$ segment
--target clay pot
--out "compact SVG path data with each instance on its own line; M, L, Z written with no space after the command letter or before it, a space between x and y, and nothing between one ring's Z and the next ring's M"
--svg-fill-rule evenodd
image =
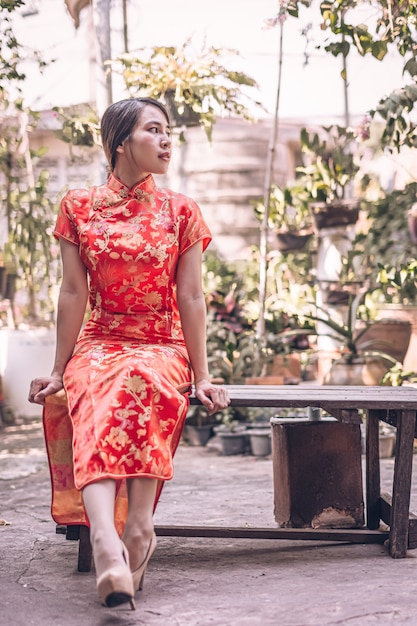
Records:
M329 371L324 378L323 384L328 385L339 385L343 386L350 385L367 385L376 386L381 384L381 380L390 368L391 364L387 361L381 358L374 358L358 357L354 361L350 363L343 359L339 359L333 363Z
M412 323L406 320L392 319L387 318L376 321L369 326L358 341L357 346L359 351L374 350L384 352L402 363L407 353L412 333Z
M201 426L191 425L186 425L185 432L185 437L188 444L194 446L205 446L211 437L213 433L213 428L212 424L206 424Z

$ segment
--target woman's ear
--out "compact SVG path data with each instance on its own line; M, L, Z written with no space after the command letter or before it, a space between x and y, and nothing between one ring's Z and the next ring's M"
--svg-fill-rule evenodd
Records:
M120 154L123 154L124 152L124 145L126 140L125 140L116 148L116 152Z

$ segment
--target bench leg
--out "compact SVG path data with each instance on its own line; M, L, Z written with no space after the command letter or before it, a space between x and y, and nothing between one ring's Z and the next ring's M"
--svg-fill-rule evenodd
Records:
M389 542L389 553L394 558L404 558L406 555L408 542L409 514L412 472L413 450L416 416L414 411L405 410L398 413L397 422L397 431L392 503L390 537Z
M380 507L379 503L380 493L380 469L379 446L379 419L382 413L386 413L378 410L369 410L366 419L366 515L367 525L370 530L375 530L379 528L380 524Z
M79 539L78 562L78 572L88 572L91 570L92 560L92 549L90 541L90 532L88 527L84 525L79 525Z

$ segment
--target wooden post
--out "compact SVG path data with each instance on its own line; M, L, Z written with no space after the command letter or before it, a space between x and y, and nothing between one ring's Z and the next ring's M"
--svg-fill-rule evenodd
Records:
M380 488L380 469L379 446L379 420L382 414L387 412L376 410L370 410L367 412L366 425L366 511L367 525L369 529L377 529L380 525L380 512L379 508Z
M397 424L397 435L394 471L393 496L392 502L391 521L391 528L389 544L389 549L390 555L394 558L403 558L406 556L408 540L409 516L409 509L411 486L413 451L414 438L416 419L416 415L415 411L410 410L398 411Z

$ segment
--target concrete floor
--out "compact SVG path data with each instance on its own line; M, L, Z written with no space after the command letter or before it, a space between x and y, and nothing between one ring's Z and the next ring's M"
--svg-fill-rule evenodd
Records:
M125 606L110 610L101 606L96 591L94 574L77 572L77 544L55 533L55 524L50 516L50 494L49 475L40 420L35 420L16 426L8 426L0 430L0 518L10 523L0 527L0 552L1 626L129 626L134 624L152 626L316 626L334 625L363 626L373 624L417 625L417 551L409 551L406 559L392 560L383 545L360 545L303 541L167 538L161 537L148 569L144 590L137 595L137 609L134 613ZM213 444L205 448L189 447L183 443L177 453L175 478L164 489L155 518L156 523L262 526L274 526L273 508L272 459L247 456L222 457ZM383 489L389 491L392 479L393 459L382 460ZM417 486L412 486L412 509L417 512Z

